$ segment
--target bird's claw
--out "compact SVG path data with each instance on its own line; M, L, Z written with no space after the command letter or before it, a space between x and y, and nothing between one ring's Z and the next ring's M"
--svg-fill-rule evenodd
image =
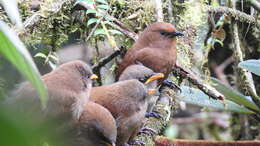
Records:
M164 80L162 84L162 86L166 86L172 89L178 89L176 90L180 91L180 94L182 92L181 88L176 84L173 82L169 80Z
M152 135L157 133L154 129L146 127L143 127L138 134L138 135L143 134L148 135Z
M132 140L127 143L130 145L136 145L141 146L145 146L145 142L144 142L141 140Z
M151 111L153 112L146 113L145 117L147 118L152 117L159 119L163 118L163 116L159 113L156 111Z

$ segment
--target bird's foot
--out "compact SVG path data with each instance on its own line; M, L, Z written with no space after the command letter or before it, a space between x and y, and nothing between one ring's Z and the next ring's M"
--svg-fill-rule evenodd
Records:
M161 87L166 86L172 89L178 89L176 90L180 91L180 94L182 92L181 88L179 86L173 82L169 80L164 80L161 86Z
M145 116L146 118L153 117L159 119L163 118L163 116L159 113L156 111L151 111L153 112L146 113Z
M138 133L137 135L143 134L152 136L153 135L157 133L154 129L146 127L143 127Z
M145 146L145 142L144 142L141 140L131 140L127 143L130 145L136 145L141 146Z

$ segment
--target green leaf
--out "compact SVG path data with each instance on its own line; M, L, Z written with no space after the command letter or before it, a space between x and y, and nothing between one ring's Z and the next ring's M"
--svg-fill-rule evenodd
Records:
M88 20L87 25L88 26L92 24L97 22L99 20L96 18L92 18Z
M16 0L1 0L1 4L2 4L5 10L5 11L9 17L13 24L15 24L18 28L22 28L23 26L22 21L21 21L19 12L17 7L17 3Z
M94 33L94 36L101 35L106 35L105 30L103 29L96 29Z
M25 78L29 80L36 89L38 91L41 101L41 103L44 109L46 107L47 99L47 93L44 85L41 79L40 80L40 75L36 66L32 59L32 58L28 51L20 40L17 36L4 22L0 21L0 53L8 59L20 72Z
M38 53L33 57L38 57L46 59L48 57L43 53L40 52Z
M246 69L251 72L259 76L260 76L260 58L259 60L249 59L251 60L247 60L239 63L238 66L242 68Z
M109 21L103 21L103 24L108 25L106 24L113 26L113 24Z
M108 4L106 0L96 0L97 2L105 4Z
M105 9L105 10L109 8L108 5L97 5L96 7L100 9Z
M86 13L87 14L92 14L90 13L95 14L98 12L94 9L88 9Z
M211 78L211 83L212 81L211 85L217 90L224 95L226 99L230 100L240 105L242 105L246 107L248 107L255 110L260 111L260 110L251 99L250 97L243 95L234 89L222 83L217 79L215 78Z
M121 35L123 34L119 31L117 30L107 30L114 35L116 34Z
M197 105L203 107L207 107L219 110L235 112L239 113L252 114L253 112L244 107L237 104L231 101L227 100L225 100L225 106L223 102L219 100L215 100L211 98L205 94L201 91L197 89L191 88L186 86L182 86L181 89L182 89L182 93L181 93L179 98L178 99L187 103Z

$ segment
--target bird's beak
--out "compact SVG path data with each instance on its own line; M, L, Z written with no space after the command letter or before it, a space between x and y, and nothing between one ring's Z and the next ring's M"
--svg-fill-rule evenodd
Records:
M159 79L164 78L164 74L162 73L157 73L153 75L144 83L147 84L148 84L153 81Z
M98 79L98 76L94 74L89 77L91 78L89 79L94 80Z
M173 30L170 34L171 37L181 36L185 35L181 32L176 30L174 32Z

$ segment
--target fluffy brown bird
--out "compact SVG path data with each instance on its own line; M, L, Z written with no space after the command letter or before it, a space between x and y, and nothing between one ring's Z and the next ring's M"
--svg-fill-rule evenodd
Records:
M41 78L46 86L49 97L47 103L47 107L43 110L44 115L46 114L50 117L58 118L61 117L68 119L78 119L89 97L91 86L92 88L92 80L97 78L97 76L93 74L90 67L85 63L81 61L77 60L76 61L72 61L64 64L60 66L56 69L49 73L41 77ZM19 85L17 90L12 94L13 98L8 98L6 103L13 107L20 112L37 111L42 113L41 108L39 97L36 91L29 82L25 82Z
M117 122L117 140L116 144L120 146L128 142L139 130L143 124L143 120L145 119L145 114L147 110L150 98L153 97L150 95L156 94L156 89L148 87L153 81L164 77L163 74L159 73L156 74L152 71L143 66L143 67L138 68L138 70L134 67L131 69L125 71L121 76L119 82L110 85L106 85L99 87L92 88L90 96L90 100L102 105L110 111Z
M152 69L153 71L162 73L165 75L164 79L166 79L174 66L176 62L177 53L176 50L176 36L182 36L183 34L175 29L175 28L172 24L163 22L155 22L149 26L140 34L138 39L130 50L128 50L122 62L119 66L116 78L117 80L122 73L128 66L137 62L140 62L145 66Z
M77 129L76 140L74 144L72 145L77 146L115 146L117 133L116 121L115 120L111 114L107 109L100 105L90 101L88 101L81 115L77 124Z

